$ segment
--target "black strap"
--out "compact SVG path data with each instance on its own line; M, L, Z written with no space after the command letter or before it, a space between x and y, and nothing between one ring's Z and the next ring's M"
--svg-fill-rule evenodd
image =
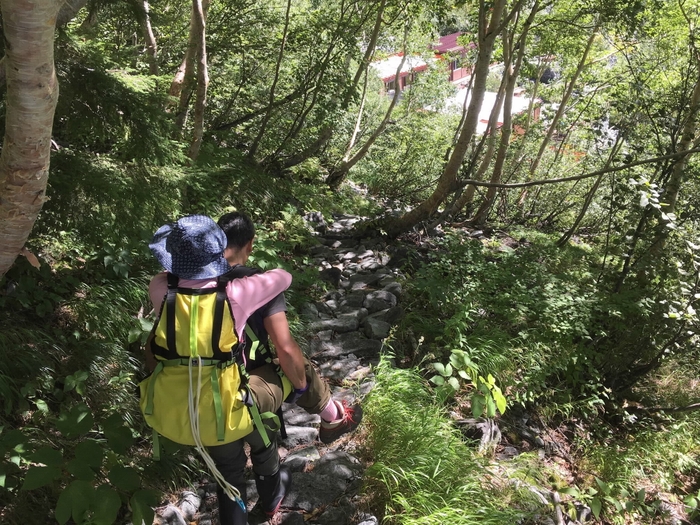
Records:
M175 312L176 296L179 280L177 276L169 272L167 274L168 291L166 298L167 307L166 314L166 343L170 356L177 356L176 339L176 317Z
M283 440L287 438L287 434L284 420L282 407L280 406L276 413L279 419L280 425L280 433L281 437Z
M227 300L226 287L226 282L219 281L217 284L216 299L215 308L212 331L212 350L214 358L223 360L232 358L233 348L231 353L224 354L220 348L220 338L222 330L224 309Z

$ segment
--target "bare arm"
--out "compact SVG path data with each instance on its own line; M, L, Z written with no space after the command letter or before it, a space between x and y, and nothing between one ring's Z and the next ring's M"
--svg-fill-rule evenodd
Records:
M264 326L276 350L280 365L286 376L292 383L295 389L302 389L306 388L307 384L305 373L305 362L300 348L290 333L288 322L286 317L286 313L282 311L264 318Z

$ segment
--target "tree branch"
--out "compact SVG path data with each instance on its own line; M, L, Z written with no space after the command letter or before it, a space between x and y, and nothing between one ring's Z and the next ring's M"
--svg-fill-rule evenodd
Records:
M686 155L700 152L700 147L661 156L637 161L617 167L608 168L575 176L517 183L493 183L480 181L469 179L462 181L459 186L462 187L470 185L485 187L506 188L518 188L573 181L594 177L603 174L621 171L638 166L672 159Z

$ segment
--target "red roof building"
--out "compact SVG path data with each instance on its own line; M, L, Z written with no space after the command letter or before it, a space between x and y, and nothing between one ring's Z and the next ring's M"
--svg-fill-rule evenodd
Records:
M468 50L465 46L459 43L458 39L463 33L457 32L440 37L437 45L433 45L432 48L439 57L450 61L449 64L449 81L456 82L471 75L471 68L467 67L463 67L463 60Z

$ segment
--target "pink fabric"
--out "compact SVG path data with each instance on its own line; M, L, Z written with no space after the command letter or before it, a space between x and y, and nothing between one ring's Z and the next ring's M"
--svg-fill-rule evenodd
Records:
M341 415L336 402L332 398L324 409L319 414L322 420L330 423L335 421L339 419Z
M275 269L266 272L236 279L228 282L226 290L231 306L238 337L242 340L246 321L251 314L290 286L292 279L291 274L281 269ZM167 292L167 274L163 272L153 277L149 286L149 296L156 312L160 312L161 306ZM210 288L216 286L216 279L180 279L179 286L185 288Z

